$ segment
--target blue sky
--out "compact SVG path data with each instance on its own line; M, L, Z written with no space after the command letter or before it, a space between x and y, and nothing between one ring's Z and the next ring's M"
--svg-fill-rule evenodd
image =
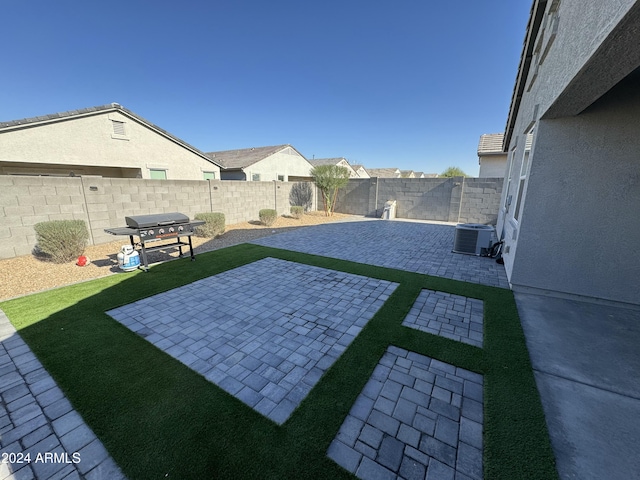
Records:
M343 157L371 168L388 167L438 173L455 164L474 177L479 172L476 151L480 134L504 131L531 2L527 0L444 1L402 0L396 2L335 0L316 2L287 0L131 1L117 3L37 0L5 3L2 8L3 52L1 57L0 122L117 102L205 152L290 143L307 158Z

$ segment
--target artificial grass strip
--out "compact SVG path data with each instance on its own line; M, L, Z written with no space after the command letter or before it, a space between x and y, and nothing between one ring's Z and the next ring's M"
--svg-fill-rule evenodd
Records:
M353 478L324 455L345 417L388 345L396 345L484 375L485 386L484 455L484 479L557 479L546 426L513 296L508 290L329 258L247 244L198 255L195 263L184 259L153 266L150 272L117 275L4 302L0 306L130 479L163 478ZM283 426L276 425L108 316L104 311L267 257L272 257L399 283L400 285ZM423 288L484 300L485 333L483 349L404 327L400 325Z

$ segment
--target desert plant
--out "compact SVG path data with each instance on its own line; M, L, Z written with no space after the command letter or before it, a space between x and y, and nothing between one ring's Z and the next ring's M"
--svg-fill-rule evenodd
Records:
M34 225L37 243L36 249L44 257L54 263L64 263L74 260L84 253L89 237L89 233L86 224L83 220L56 220L52 221L41 222Z
M194 220L201 220L205 221L205 224L195 228L196 235L200 237L214 238L225 232L225 217L224 213L214 212L208 212L206 213L199 213L194 216Z
M290 205L295 206L302 206L304 209L304 211L308 211L312 208L313 194L313 190L310 182L298 182L293 185L289 197Z
M277 218L277 214L276 210L272 209L263 209L259 211L259 218L261 223L266 226L270 226L274 224Z
M293 217L297 219L303 218L302 217L304 213L304 207L302 206L291 206L290 208L290 212Z
M325 214L328 216L332 215L337 202L338 190L347 185L349 178L349 172L347 168L335 165L320 165L315 167L311 170L311 174L317 186L320 190L322 194Z

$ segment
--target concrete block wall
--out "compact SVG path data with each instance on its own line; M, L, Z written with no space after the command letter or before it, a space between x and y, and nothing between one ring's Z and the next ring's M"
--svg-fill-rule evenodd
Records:
M464 184L464 188L458 221L462 223L482 223L495 225L497 222L503 185L503 178L465 178Z
M201 181L108 178L87 176L75 177L0 176L0 221L4 228L0 232L0 258L9 258L31 253L36 242L33 224L50 220L75 219L85 220L90 231L90 244L106 243L118 238L104 232L105 228L123 226L126 216L178 211L192 218L199 212L223 212L228 225L258 219L260 209L275 208L280 216L290 214L289 195L295 183L289 182ZM381 217L386 200L397 200L397 217L411 219L496 224L503 179L460 178L449 179L391 179L385 178L353 179L339 194L336 212ZM315 188L312 209L322 209L322 199Z
M350 180L341 193L336 212L381 217L386 201L393 200L397 201L396 216L400 218L466 223L477 223L496 224L503 179L499 178L430 178L420 179L398 178L375 178Z
M37 223L50 220L68 220L77 219L89 222L80 178L58 178L27 176L0 176L0 224L4 226L0 231L0 258L9 258L22 255L30 254L36 242L33 226Z
M223 212L228 225L258 219L260 209L267 208L277 209L279 215L290 214L289 195L294 183L282 182L204 181L107 178L90 176L76 177L0 176L0 222L4 227L0 232L0 258L10 258L31 253L36 243L33 225L40 222L54 220L80 219L86 222L90 232L90 244L106 243L123 237L116 237L104 232L105 228L123 226L125 216L172 212L178 211L192 218L198 213L211 212ZM315 197L312 209L316 207Z

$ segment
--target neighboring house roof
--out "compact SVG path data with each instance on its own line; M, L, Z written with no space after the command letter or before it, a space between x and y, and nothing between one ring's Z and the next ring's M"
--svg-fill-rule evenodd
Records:
M303 158L305 157L289 144L281 145L249 148L212 152L206 154L210 159L220 163L225 170L237 170L246 168L268 157L277 153L286 148L291 148L299 154Z
M399 168L378 168L374 169L367 169L368 172L371 177L390 178L399 178L401 174Z
M416 178L415 173L413 170L401 170L401 177L404 178Z
M112 111L116 111L133 119L144 125L152 130L211 162L220 167L220 164L208 157L205 153L161 128L129 110L117 103L74 110L34 117L16 120L0 122L0 132L16 130L34 127L46 124L69 120L82 117L106 113Z
M477 151L478 156L487 155L502 155L505 153L503 149L504 133L497 133L493 134L485 134L481 135Z
M425 173L423 178L438 178L439 176L439 174L435 173L427 173L426 175Z
M314 159L308 160L313 166L326 165L336 165L340 163L341 161L345 160L347 160L342 157L338 157L340 158L332 158Z
M415 178L424 178L424 173L422 172L414 172Z

